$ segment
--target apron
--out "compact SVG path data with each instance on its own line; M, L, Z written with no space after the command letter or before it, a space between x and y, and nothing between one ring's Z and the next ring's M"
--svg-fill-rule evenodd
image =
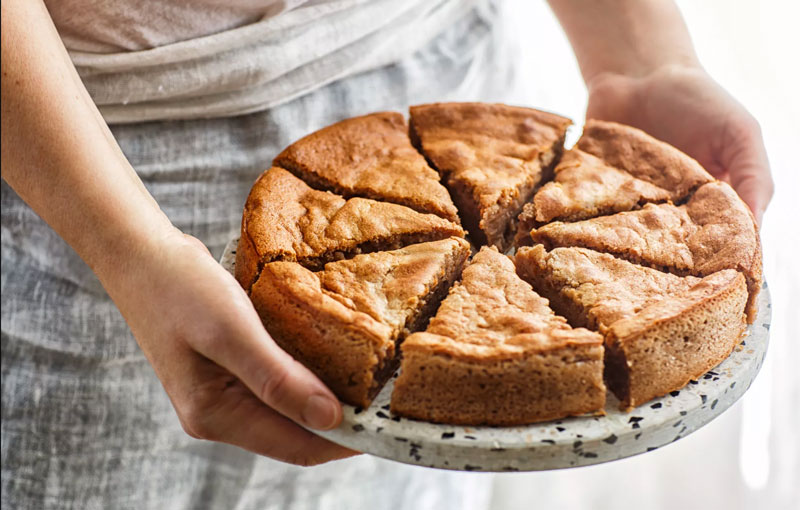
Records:
M308 468L289 465L227 445L192 439L184 433L167 396L121 316L85 263L2 181L2 508L61 509L306 509L488 509L493 475L482 473L459 473L405 465L366 455ZM338 80L253 114L205 119L164 120L111 126L116 140L154 198L177 227L203 241L218 259L225 244L239 232L243 203L253 182L282 148L307 133L341 119L380 110L406 110L410 104L452 100L503 100L502 91L511 82L511 68L499 41L496 8L483 5L470 10L412 54L393 63Z

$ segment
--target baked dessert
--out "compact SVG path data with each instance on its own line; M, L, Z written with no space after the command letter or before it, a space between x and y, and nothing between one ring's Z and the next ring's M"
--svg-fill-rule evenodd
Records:
M679 207L672 204L647 204L640 210L620 213L572 223L554 222L533 230L531 235L534 242L543 244L547 248L562 246L578 246L615 254L630 261L682 275L706 276L723 269L736 269L744 274L749 292L747 309L748 321L752 323L756 314L756 299L761 287L761 247L756 224L751 212L728 184L719 181L702 185L685 204Z
M548 252L540 245L520 249L515 258L518 274L549 300L554 310L568 318L571 324L584 326L599 332L605 336L605 377L610 389L617 395L623 408L630 408L684 386L691 380L699 377L725 359L737 344L746 325L744 310L747 299L747 289L743 275L735 270L726 269L702 278L678 276L633 264L613 256L582 248L557 248Z
M516 231L516 219L525 203L530 200L537 185L548 177L556 160L561 153L566 130L572 121L557 115L532 109L495 104L467 103L438 103L411 107L410 136L426 157L440 173L452 196L472 240L478 245L492 244L504 251L510 246Z
M412 146L408 134L408 127L403 116L396 112L381 112L344 120L313 133L290 145L276 157L273 164L290 171L313 187L334 192L347 198L362 197L404 205L419 212L436 214L455 223L459 223L456 209L437 172L429 167L423 156Z
M354 405L367 406L380 388L397 367L396 346L410 332L423 328L460 273L471 249L465 239L453 237L445 240L411 245L398 250L358 255L351 259L327 263L322 271L314 273L294 262L273 262L265 264L250 294L255 308L271 335L281 347L310 369L344 401Z
M412 107L409 126L398 113L384 112L342 121L305 137L284 150L253 187L245 205L236 263L236 278L248 292L268 331L284 349L313 371L345 402L366 407L402 360L402 369L392 393L391 411L399 415L436 422L469 425L518 425L586 413L602 413L606 384L627 409L685 385L722 361L738 343L747 321L754 321L761 282L761 255L757 227L747 207L727 184L714 180L694 159L638 130L611 122L589 121L575 148L561 154L569 119L531 109L492 104L442 103ZM458 280L470 252L458 217L479 249ZM515 260L503 255L517 231L518 250Z
M245 204L240 238L236 255L235 273L238 281L245 289L249 289L264 264L275 260L295 261L311 269L321 269L326 262L349 257L359 253L394 249L410 244L465 235L460 226L433 214L422 214L401 205L360 198L345 199L333 193L315 190L287 171L274 167L263 174L253 186Z
M664 202L670 199L671 192L608 165L598 158L577 149L566 151L554 171L554 179L542 186L535 194L532 202L525 205L519 217L516 246L531 245L530 231L536 227L555 220L572 222L612 213L632 210L646 203Z
M635 128L607 121L589 120L575 148L566 152L554 171L554 179L543 186L536 194L532 202L525 205L519 219L519 226L515 241L517 246L532 244L528 234L532 229L552 221L578 221L598 216L636 209L646 203L681 202L700 186L715 181L696 161L673 147Z
M634 177L648 182L671 193L670 199L677 204L701 185L715 181L714 179L698 162L674 147L653 137L638 129L617 123L591 119L586 122L582 135L577 144L577 148L601 159L608 165L624 171Z
M605 389L602 378L602 336L584 329L572 329L563 318L555 315L543 298L517 276L513 262L493 248L483 247L464 270L462 281L454 286L425 331L410 335L404 342L400 376L396 380L391 402L391 412L414 418L436 422L472 425L516 425L590 412L601 412L605 399Z

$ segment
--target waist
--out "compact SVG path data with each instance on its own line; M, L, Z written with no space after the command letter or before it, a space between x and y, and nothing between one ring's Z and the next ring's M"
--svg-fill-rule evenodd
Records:
M108 123L116 123L232 116L263 110L281 104L341 78L394 62L424 47L431 39L474 9L487 9L489 0L416 0L404 2L389 0L358 1L345 0L302 7L253 24L209 36L141 51L101 54L74 51L70 54L83 81Z

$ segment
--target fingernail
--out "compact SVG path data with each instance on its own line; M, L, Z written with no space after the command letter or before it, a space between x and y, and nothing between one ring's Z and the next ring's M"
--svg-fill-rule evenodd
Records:
M333 427L337 418L337 405L331 399L318 395L313 395L307 400L301 416L305 424L315 429L326 430Z

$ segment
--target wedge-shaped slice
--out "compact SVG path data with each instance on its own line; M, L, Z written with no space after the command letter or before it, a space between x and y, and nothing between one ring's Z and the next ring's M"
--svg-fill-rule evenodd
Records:
M626 125L596 120L588 120L582 135L577 144L577 148L598 157L609 165L624 171L634 177L648 182L671 193L670 199L675 203L684 199L695 189L703 184L713 182L713 177L696 161L676 148L651 136L640 130Z
M446 240L412 245L398 250L359 255L351 259L328 263L322 271L314 273L293 262L274 262L266 264L252 289L251 298L268 331L281 347L310 369L344 401L354 405L367 406L380 388L397 367L396 346L409 332L423 328L448 290L459 276L470 251L469 245L463 238L451 238Z
M598 158L576 148L566 152L554 170L554 180L545 184L536 193L532 203L526 204L520 217L520 230L528 240L529 232L534 227L554 220L563 221L577 221L602 215L631 210L645 203L654 202L665 202L671 198L671 192L608 165Z
M244 208L241 233L236 255L235 273L238 281L245 289L249 289L264 264L275 260L295 261L311 269L319 269L327 262L349 257L358 253L394 249L410 244L464 235L463 230L457 225L436 215L419 213L404 206L359 198L346 199L333 193L314 190L287 171L279 168L272 168L264 173L253 186Z
M622 408L631 408L684 386L689 380L698 378L726 358L738 343L745 326L745 304L747 300L747 288L742 273L729 269L714 273L701 279L689 276L681 277L636 265L609 255L582 248L557 248L549 252L540 245L521 248L515 258L518 274L549 300L556 312L565 315L573 325L584 325L603 334L605 338L605 377L610 388L620 400Z
M488 243L504 250L510 245L516 230L516 219L525 203L529 201L537 185L546 177L562 150L564 137L571 120L560 116L532 109L493 104L459 103L441 103L411 107L411 135L427 158L439 170L458 208L463 223L476 243L480 245Z
M563 318L555 315L546 302L516 275L511 260L494 249L483 247L464 271L462 281L451 290L425 332L411 334L402 345L401 372L392 391L391 412L418 419L455 424L516 425L602 410L605 399L605 389L602 379L602 336L584 329L572 329Z
M701 186L685 205L677 206L670 204L647 204L640 210L620 213L572 223L555 222L533 230L531 235L534 242L544 244L546 248L562 246L578 246L615 254L634 262L684 275L706 276L723 269L737 269L746 277L750 297L747 306L748 321L753 323L756 313L756 299L761 287L761 253L760 240L754 219L748 208L727 183L715 182Z
M399 112L382 112L344 120L313 133L287 147L274 161L275 166L286 168L312 186L332 191L347 197L363 197L405 205L419 212L436 214L453 222L459 223L456 209L437 172L428 165L424 158L411 144L405 119Z

